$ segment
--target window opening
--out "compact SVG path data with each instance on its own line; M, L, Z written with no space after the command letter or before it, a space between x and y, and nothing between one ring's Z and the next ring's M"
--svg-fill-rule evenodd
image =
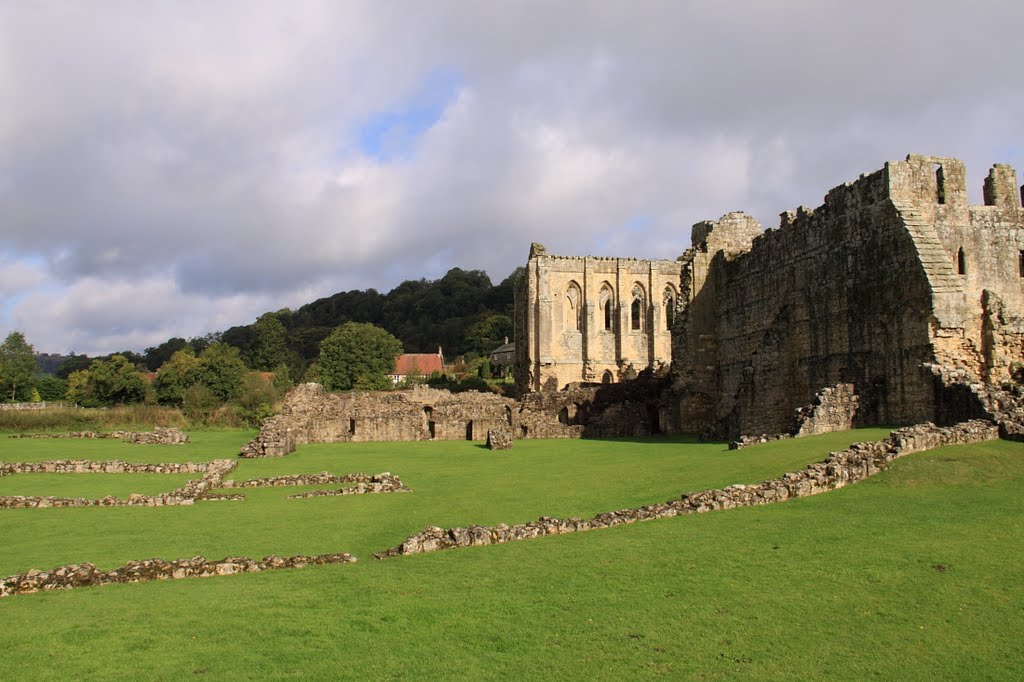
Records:
M645 328L644 321L646 310L644 291L641 286L638 284L633 287L631 309L631 328L637 331L641 331Z
M936 195L937 203L941 205L946 203L946 196L944 182L944 174L943 167L937 163L935 167L936 189Z
M582 327L582 317L581 313L582 293L577 283L573 281L569 285L566 294L565 326L568 331L581 331Z
M614 297L611 287L605 282L600 289L599 302L604 316L603 325L604 330L609 331L613 330L613 317L614 307L612 301Z
M965 275L966 273L965 255L962 247L959 247L957 255L957 266L959 275Z
M1024 279L1024 250L1019 251L1019 275Z

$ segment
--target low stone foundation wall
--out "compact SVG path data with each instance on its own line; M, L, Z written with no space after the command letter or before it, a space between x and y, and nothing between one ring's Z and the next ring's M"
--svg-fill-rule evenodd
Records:
M185 559L166 561L158 558L131 562L110 571L100 571L94 564L86 563L62 566L46 571L34 570L0 579L0 597L44 591L63 590L114 583L132 583L161 580L231 575L277 569L300 568L305 566L341 563L356 563L356 557L346 553L336 553L310 556L302 555L283 557L271 555L259 560L242 557L227 557L218 561L209 561L201 556Z
M237 461L221 459L201 465L190 466L205 466L203 478L188 481L184 486L170 492L154 495L130 494L126 499L109 496L99 499L73 498L62 498L50 496L10 496L0 497L0 508L53 508L98 506L109 507L136 506L177 506L194 504L197 499L237 500L242 499L242 495L211 494L210 490L222 486L223 477L235 469ZM157 465L126 465L148 467L172 467L188 465L159 464ZM12 466L34 466L19 463ZM172 471L154 472L155 473L178 473Z
M998 438L998 427L992 422L977 420L943 428L929 423L897 430L884 440L873 443L855 443L845 450L831 453L827 460L809 465L805 470L753 485L734 485L724 488L684 494L678 499L659 504L599 514L587 521L579 518L563 519L543 517L533 522L515 525L479 526L445 529L434 526L410 537L400 545L374 555L378 559L461 547L494 544L610 527L635 522L724 509L761 505L827 492L862 480L883 470L894 459L916 452L951 444L977 443Z
M379 482L389 479L398 480L398 476L394 476L389 472L383 472L379 474L369 475L362 473L354 473L339 475L332 475L324 471L316 474L302 474L259 478L236 482L232 480L226 480L221 483L221 488L248 488L313 485L348 483L362 483Z
M406 487L397 476L387 475L374 476L369 482L360 482L357 486L345 488L309 491L290 495L288 499L300 499L331 496L338 496L368 494L378 494L400 492L412 492L410 488Z
M188 442L190 436L179 429L171 427L157 427L153 431L147 432L122 431L100 432L87 431L52 434L12 434L8 438L25 439L117 439L136 444L184 444Z
M169 463L149 464L131 463L120 460L99 461L85 460L50 460L41 462L0 462L0 476L28 473L150 473L163 474L202 473L209 470L210 463Z

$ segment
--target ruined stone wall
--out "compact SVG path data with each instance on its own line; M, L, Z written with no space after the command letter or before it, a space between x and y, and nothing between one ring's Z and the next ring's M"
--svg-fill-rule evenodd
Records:
M574 382L616 382L634 377L644 369L667 365L671 357L671 324L678 301L680 264L675 261L656 261L620 258L562 257L548 255L542 246L533 244L526 274L516 297L516 381L522 391L558 390Z
M378 559L472 546L482 546L606 528L661 518L782 502L788 499L820 494L856 483L885 469L894 459L913 453L946 445L978 443L998 438L997 428L988 421L973 421L946 428L923 424L894 431L889 437L876 443L856 443L844 450L832 453L826 460L809 465L806 469L753 485L736 484L723 488L683 494L680 498L636 508L601 513L589 519L544 517L526 524L486 526L477 525L448 529L432 526L408 538L401 545L373 554Z
M662 410L662 395L667 386L666 370L659 376L646 369L636 380L617 384L573 385L562 391L526 394L520 402L490 393L469 392L453 394L448 391L419 386L409 391L328 393L318 384L306 384L295 387L285 397L282 413L267 420L256 438L242 448L240 455L247 458L285 456L301 444L315 442L398 441L421 440L467 440L486 442L488 432L510 432L513 438L546 438L613 437L648 435L664 431L665 417Z
M731 435L790 432L795 409L810 404L822 387L853 383L858 397L856 424L913 423L936 418L935 379L925 365L935 361L968 365L980 379L1005 375L1021 358L1021 253L1024 235L1012 177L997 166L986 183L986 196L994 206L968 207L962 164L954 160L912 156L829 192L822 207L783 213L780 226L758 236L743 250L753 220L731 213L717 223L698 223L682 277L684 305L675 334L673 360L674 429ZM966 253L965 274L960 274L960 248Z

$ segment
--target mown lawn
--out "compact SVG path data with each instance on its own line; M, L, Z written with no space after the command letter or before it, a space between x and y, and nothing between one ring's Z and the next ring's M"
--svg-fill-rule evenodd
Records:
M517 442L513 451L498 455L467 443L361 444L304 447L285 459L242 462L234 478L314 472L393 471L415 491L409 494L286 500L296 488L247 490L247 501L162 509L7 510L0 512L0 574L86 559L108 568L127 559L351 551L361 563L222 578L125 585L14 597L0 601L0 667L20 678L118 678L271 677L607 679L659 677L689 679L1019 679L1024 677L1024 445L1001 442L947 448L906 457L872 480L828 494L766 507L684 517L526 542L377 561L369 553L391 546L423 526L524 521L542 515L581 515L668 499L683 491L758 480L801 467L854 440L879 436L878 431L775 443L733 453L718 445L665 440Z

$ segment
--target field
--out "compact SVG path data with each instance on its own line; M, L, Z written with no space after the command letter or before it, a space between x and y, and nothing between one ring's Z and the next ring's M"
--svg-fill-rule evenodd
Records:
M0 668L18 679L264 677L612 679L650 677L693 679L1019 679L1024 677L1024 446L1003 441L917 453L864 483L821 496L766 507L711 513L525 542L376 561L371 556L429 525L524 522L542 515L581 516L668 499L687 491L757 481L801 468L852 441L879 438L885 431L873 430L767 444L738 452L682 439L611 441L518 441L511 452L497 454L466 442L310 445L285 458L240 462L234 480L298 473L395 472L414 492L289 501L286 496L307 488L246 489L244 502L202 502L193 507L0 510L0 576L87 560L107 569L136 558L352 552L361 562L240 576L119 585L0 599ZM4 460L34 461L64 457L142 461L197 461L233 456L251 432L197 432L187 446L132 446L114 441L2 440ZM28 493L95 496L126 493L124 481L91 474L11 476L0 479L0 495Z

